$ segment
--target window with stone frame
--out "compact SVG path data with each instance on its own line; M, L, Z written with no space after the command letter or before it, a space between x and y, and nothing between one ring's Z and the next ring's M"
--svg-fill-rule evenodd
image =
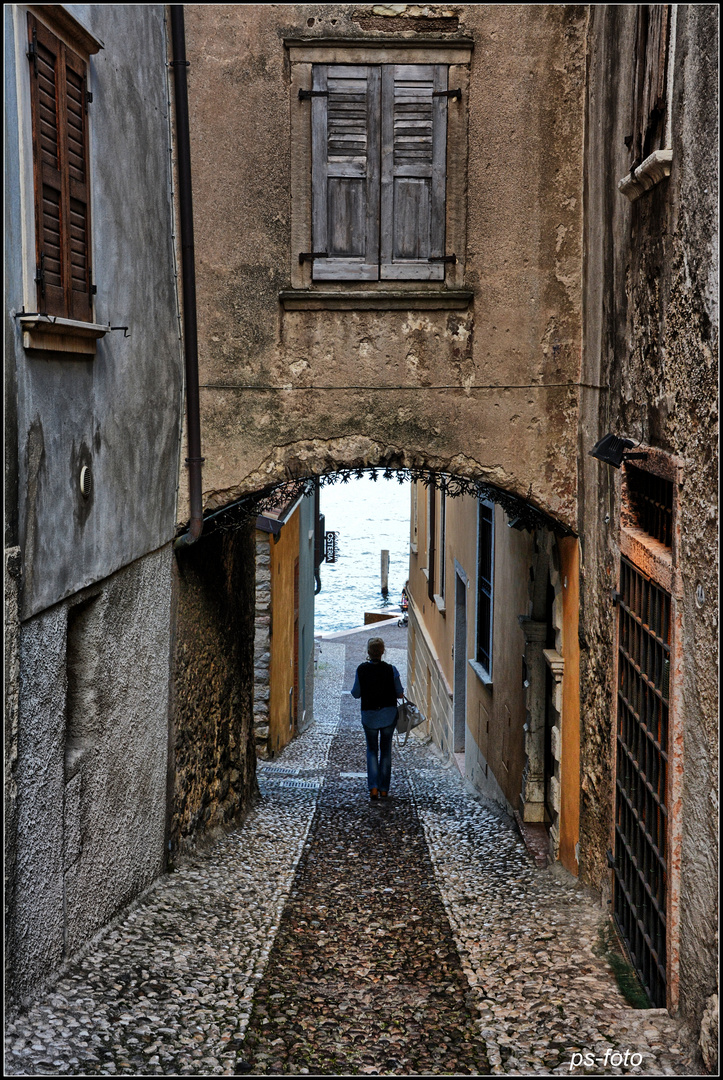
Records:
M466 213L468 145L468 95L473 39L446 36L434 38L284 38L290 64L290 140L291 250L289 287L280 289L279 298L284 310L465 310L475 295L465 282Z

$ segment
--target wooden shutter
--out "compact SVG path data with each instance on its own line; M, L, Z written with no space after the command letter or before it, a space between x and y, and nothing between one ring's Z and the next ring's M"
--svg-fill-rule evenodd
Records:
M33 121L36 236L36 259L38 271L37 302L38 310L61 316L67 315L63 270L63 249L65 237L62 209L61 123L59 101L62 72L61 42L32 16L28 15L30 47L35 56L31 61L31 96Z
M381 250L381 279L444 280L444 262L429 262L430 258L444 256L447 98L432 94L447 90L447 67L443 65L384 65L382 80Z
M379 276L379 139L381 74L379 66L313 65L312 88L323 95L312 96L312 247L314 252L326 252L328 257L313 259L313 280L377 280Z
M66 205L68 236L67 288L69 313L72 319L90 320L92 316L90 284L90 228L89 213L86 94L87 84L86 64L75 54L66 49L65 58L65 110L64 121L67 187L67 201Z
M637 17L634 92L633 154L636 165L661 146L666 106L666 78L670 5L639 5Z
M38 310L49 314L83 320L92 319L90 280L90 238L86 98L86 64L42 24L29 14L28 21L30 50L31 96L34 150L36 245L38 276L37 298Z

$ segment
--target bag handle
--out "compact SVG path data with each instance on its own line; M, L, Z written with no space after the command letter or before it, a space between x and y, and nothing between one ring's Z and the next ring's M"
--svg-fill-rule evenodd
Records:
M401 748L406 746L409 736L411 728L408 727L405 734L405 738L404 742L401 741L398 729L395 728L395 732L397 739L397 745ZM405 703L412 704L405 694L403 692L402 697L402 702Z

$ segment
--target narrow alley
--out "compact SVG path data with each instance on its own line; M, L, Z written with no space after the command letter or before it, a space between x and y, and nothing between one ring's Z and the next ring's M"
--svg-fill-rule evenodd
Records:
M693 1073L692 1041L665 1009L635 1010L626 1004L600 951L602 913L571 877L535 868L509 819L470 794L458 772L416 737L395 751L389 803L369 803L357 703L348 693L369 634L357 631L322 641L315 690L316 722L273 761L258 764L260 797L241 828L155 882L124 916L96 938L35 1005L6 1026L6 1073L13 1075L232 1075L236 1074L415 1075ZM384 624L388 659L406 676L406 630Z

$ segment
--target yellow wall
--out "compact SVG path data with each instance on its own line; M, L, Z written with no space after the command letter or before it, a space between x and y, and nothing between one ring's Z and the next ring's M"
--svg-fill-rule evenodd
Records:
M467 720L466 771L473 783L499 801L505 801L517 809L524 758L525 699L522 678L523 635L516 616L528 613L528 572L532 559L532 541L529 534L508 528L505 513L495 506L495 548L493 666L492 687L486 685L468 663L466 667ZM417 485L417 553L410 557L410 590L421 633L428 640L426 649L415 648L414 669L415 691L423 703L426 697L423 674L418 668L422 653L428 666L438 663L441 685L440 702L454 685L455 558L467 575L467 659L476 655L477 500L467 496L447 499L446 513L445 578L444 612L428 597L427 579L422 570L427 568L428 493L422 484ZM438 731L429 731L444 750L452 750L451 700L446 707L448 715L438 720ZM435 491L437 536L439 532L441 494ZM439 591L439 555L437 551L434 592ZM414 519L411 538L414 544Z
M524 727L527 703L521 675L525 640L517 618L530 612L529 580L535 557L532 535L508 528L505 512L495 506L494 527L494 601L492 683L488 686L467 663L466 695L467 731L465 749L465 774L479 791L513 810L519 810L523 768L525 764ZM476 655L477 500L467 497L446 500L446 578L444 600L430 600L425 570L428 566L428 491L420 483L416 496L416 527L413 495L410 570L410 690L422 708L432 715L428 731L445 752L453 751L453 719L455 592L455 558L467 575L467 659ZM560 781L559 860L573 875L579 873L575 849L579 839L580 779L579 643L579 548L577 539L571 537L556 541L559 558L559 591L556 603L559 646L565 662L562 689L562 726ZM439 536L441 494L435 491L437 532ZM435 569L435 591L439 597L439 552Z
M291 517L283 526L277 539L271 539L271 613L269 727L269 749L276 754L294 735L289 720L289 693L294 684L294 568L299 556L299 512L298 507ZM294 702L295 711L298 703Z

